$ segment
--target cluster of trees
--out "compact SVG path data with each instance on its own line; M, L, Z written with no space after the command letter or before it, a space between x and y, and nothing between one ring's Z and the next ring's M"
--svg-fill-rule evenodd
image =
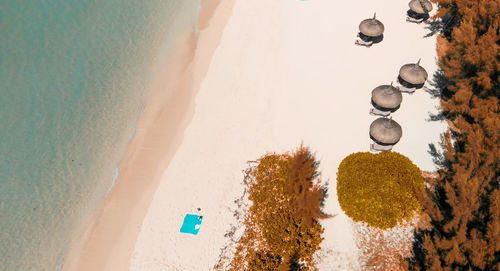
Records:
M410 219L421 207L418 198L418 194L424 191L424 182L421 171L410 159L396 152L384 152L377 154L366 152L357 152L346 157L339 166L337 174L337 194L339 203L345 214L355 221L365 221L368 225L382 229L392 228L404 220Z
M499 108L500 86L500 0L432 0L440 7L430 26L431 34L439 32L441 36L440 44L447 48L439 50L439 69L434 76L433 88L429 92L436 97L440 98L441 106L439 114L431 116L431 120L447 120L451 129L444 135L441 144L444 152L438 152L434 145L430 145L430 151L439 169L435 178L426 178L430 185L420 200L429 223L415 232L412 256L406 259L408 270L500 270L500 158L500 123Z
M316 270L313 257L315 252L319 249L322 238L323 229L319 223L320 219L329 217L321 211L322 203L326 196L326 188L322 186L317 170L319 163L306 147L302 146L292 153L280 154L268 154L259 159L258 165L247 170L249 178L246 182L249 194L248 198L252 203L248 211L244 222L245 230L237 245L235 254L229 266L230 270Z

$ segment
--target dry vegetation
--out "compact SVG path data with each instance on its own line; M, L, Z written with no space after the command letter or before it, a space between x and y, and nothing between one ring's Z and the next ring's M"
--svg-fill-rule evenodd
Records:
M407 157L395 152L384 152L377 154L366 152L350 154L340 164L337 175L337 194L340 206L349 217L356 221L366 222L371 226L383 229L394 227L400 222L411 219L416 211L420 211L421 207L416 195L424 190L423 178L419 169Z
M245 183L248 189L248 198L251 202L243 222L245 230L237 242L233 257L225 257L230 260L230 264L220 263L217 269L235 270L315 270L314 255L319 248L322 238L323 229L317 220L329 217L321 212L321 205L327 191L321 184L317 171L318 163L307 148L301 147L293 153L279 154L268 154L259 159L258 164L246 171L247 175Z
M370 226L365 223L356 223L354 229L356 244L358 248L359 260L361 266L361 270L368 271L383 270L400 271L404 271L403 258L411 256L411 246L413 241L412 234L414 230L416 220L418 220L418 216L411 221L402 223L388 230L383 230Z

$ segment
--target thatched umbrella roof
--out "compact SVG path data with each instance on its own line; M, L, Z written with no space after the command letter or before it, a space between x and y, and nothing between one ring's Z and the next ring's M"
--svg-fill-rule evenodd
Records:
M425 69L419 65L420 61L420 58L417 63L413 64L412 63L403 65L400 69L399 74L401 78L409 83L414 84L416 85L425 83L428 77L428 75Z
M378 141L382 143L391 145L395 144L399 141L402 136L402 129L400 125L395 121L391 119L381 117L372 122L370 126L370 130L369 132L371 137Z
M417 13L421 14L425 14L430 12L433 8L431 2L426 0L412 0L409 2L409 6L411 10Z
M376 12L373 17L373 18L363 20L360 24L359 27L360 32L365 35L371 37L376 37L382 35L384 31L384 26L380 21L376 19Z
M379 86L372 90L372 101L376 104L382 107L387 108L395 108L399 106L401 104L402 100L402 95L400 91L392 85L392 81L390 85L383 85Z

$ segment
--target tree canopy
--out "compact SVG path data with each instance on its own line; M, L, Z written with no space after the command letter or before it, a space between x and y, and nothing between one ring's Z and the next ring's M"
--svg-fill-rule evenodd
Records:
M326 188L322 186L317 169L319 164L307 148L301 147L293 153L277 154L268 154L260 158L257 166L249 169L246 183L248 187L249 199L252 203L244 220L245 231L238 243L234 257L230 265L230 270L315 270L313 255L319 248L322 238L323 229L318 220L329 217L321 211L322 202L326 195Z
M340 164L337 175L337 193L339 204L346 214L355 221L363 221L372 226L383 229L394 227L404 219L410 219L416 211L420 210L420 204L417 198L417 194L423 192L424 184L420 169L412 163L410 159L396 152L383 152L376 155L365 151L348 155Z
M440 98L441 105L439 114L430 118L434 120L446 120L450 125L450 130L444 134L442 142L443 152L439 152L432 144L430 152L439 168L437 178L427 178L430 185L422 199L423 209L429 220L428 225L416 231L412 257L407 259L409 270L500 270L500 195L499 188L500 128L499 105L500 87L499 83L500 73L500 0L433 0L439 7L433 23L442 27L435 28L447 39L446 50L440 50L439 63L440 68L435 75L431 94Z

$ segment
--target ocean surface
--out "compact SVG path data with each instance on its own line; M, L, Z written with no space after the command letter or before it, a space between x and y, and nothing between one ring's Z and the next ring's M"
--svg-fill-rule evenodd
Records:
M91 213L102 204L119 174L118 163L135 132L135 125L152 90L150 82L152 71L161 56L171 53L172 45L181 34L194 30L202 0L150 0L143 1L121 0L35 0L31 1L5 0L0 3L0 254L0 271L60 270L71 240L82 227Z

